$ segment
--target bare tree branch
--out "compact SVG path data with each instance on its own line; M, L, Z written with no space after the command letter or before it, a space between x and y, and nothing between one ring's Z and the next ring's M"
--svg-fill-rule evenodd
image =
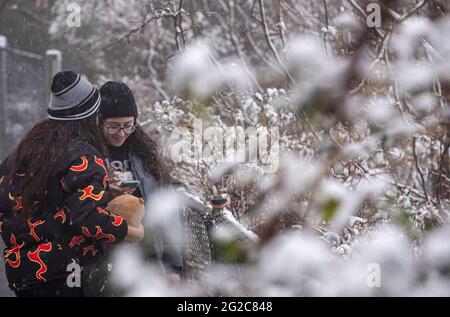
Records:
M417 4L411 11L407 13L398 20L398 23L402 23L403 22L411 16L418 12L429 0L423 0Z
M252 73L248 67L247 59L244 53L241 48L241 44L238 35L237 37L233 28L235 16L234 14L235 6L233 4L229 11L230 11L229 18L229 24L224 23L221 18L217 20L223 25L224 29L228 29L230 36L231 41L240 60L243 65L245 71L259 92L262 92L263 90L253 73ZM223 0L219 0L219 4L221 5L224 10L228 10Z
M182 7L183 5L183 0L180 0L179 3L177 14L173 16L174 20L175 28L175 40L177 51L181 52L179 41L178 43L178 38L181 37L182 42L182 46L184 49L185 45L185 40L183 28L182 23L182 14L180 14L184 11Z
M324 8L325 22L326 31L328 31L329 25L328 10L326 0L322 0ZM326 40L326 32L323 32L323 40L325 52L328 57L327 41Z
M275 72L280 75L284 75L284 74L278 67L265 57L264 53L259 49L257 44L255 40L252 36L249 30L245 30L245 32L244 33L247 39L250 46L260 60L263 62ZM236 8L241 17L244 18L249 24L248 17L246 14L240 6L236 7Z
M348 0L351 5L355 8L357 12L359 12L361 16L365 19L367 19L367 15L365 11L353 0ZM376 33L380 38L384 38L384 33L377 27L374 28L374 29Z
M191 11L187 11L183 9L181 10L175 10L177 11L170 10L166 10L163 12L158 12L154 15L147 19L139 26L130 30L125 34L117 39L105 45L95 48L95 50L100 50L109 48L114 46L125 41L128 43L130 42L132 36L139 32L140 32L146 28L148 24L157 21L161 19L168 19L166 18L172 19L176 17L184 14L189 15L193 15L191 14L201 11L199 10ZM220 15L220 13L211 11L206 14L211 15ZM182 33L186 33L184 29Z
M381 7L396 21L398 21L403 17L399 14L394 10L386 5L385 3L381 2L380 3Z
M426 184L423 173L420 167L418 159L416 152L416 137L413 137L412 144L412 150L414 158L415 165L420 177L422 183L423 191L424 192L426 201L428 201L428 195L426 189Z
M285 74L291 83L295 83L294 79L281 59L277 51L270 38L268 25L267 23L264 5L264 0L259 0L260 11L265 38L268 45L275 57L275 58Z
M450 139L445 145L442 154L440 155L439 172L435 185L435 189L434 187L436 197L439 203L441 204L441 200L439 188L441 181L442 175L443 177L444 162L446 161L448 154L448 153L450 146Z
M286 27L284 21L284 15L282 6L283 0L279 0L278 5L278 27L283 49L287 48L286 47L286 41L285 37Z

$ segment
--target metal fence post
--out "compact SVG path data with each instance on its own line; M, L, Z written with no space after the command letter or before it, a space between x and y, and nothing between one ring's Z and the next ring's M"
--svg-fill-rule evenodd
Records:
M6 112L5 113L6 105L7 83L6 79L7 75L7 68L6 70L7 62L7 52L6 50L8 45L7 38L4 36L0 35L0 161L3 160L6 155L6 139L5 135L6 131L6 122L5 118Z
M45 67L46 79L45 96L46 96L42 111L41 112L43 117L45 117L46 110L49 104L50 100L50 92L52 80L53 76L57 73L61 71L62 65L62 53L58 50L52 49L46 51L45 56Z

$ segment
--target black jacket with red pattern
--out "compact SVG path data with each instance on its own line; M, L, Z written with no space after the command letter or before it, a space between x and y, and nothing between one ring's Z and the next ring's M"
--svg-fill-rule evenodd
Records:
M82 265L88 265L101 256L101 243L113 244L122 241L127 233L128 227L125 219L111 214L104 210L108 201L107 176L103 160L95 148L85 143L70 147L69 159L56 167L47 190L47 198L45 202L39 202L37 211L29 219L21 207L21 193L16 190L21 181L20 173L10 180L6 159L0 166L0 234L6 246L3 254L5 262L6 274L11 287L21 284L32 285L58 278L62 278L72 272L67 272L67 265L72 262L72 258Z

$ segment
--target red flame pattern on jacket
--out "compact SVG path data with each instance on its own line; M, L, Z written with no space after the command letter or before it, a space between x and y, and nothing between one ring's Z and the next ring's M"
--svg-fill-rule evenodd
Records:
M97 209L99 212L100 213L112 216L114 219L112 223L114 227L115 226L117 227L119 226L123 223L124 219L122 216L119 216L109 212L100 207L97 207Z
M98 250L95 249L94 245L89 245L91 246L85 247L83 249L83 256L85 256L90 250L93 257L94 256L97 254Z
M107 211L100 207L97 207L97 209L99 212L100 213L108 215L111 214L107 212Z
M47 266L40 257L40 253L43 252L50 252L52 249L52 245L50 242L45 244L41 244L37 247L35 251L29 251L27 255L28 255L29 260L33 262L38 264L40 267L35 273L36 279L43 281L47 281L46 280L42 275L46 272L47 272Z
M103 186L108 185L105 163L101 158L100 154L94 151L91 146L82 147L70 156L68 164L58 164L55 168L54 175L58 175L45 190L54 201L54 205L63 207L57 209L47 205L40 201L35 202L32 209L55 218L48 220L43 217L23 217L19 215L20 209L24 210L23 199L23 194L20 190L23 179L22 174L14 175L11 181L3 171L3 164L0 174L0 232L5 241L6 247L3 254L8 282L12 285L27 281L31 283L48 281L66 274L65 268L67 256L64 252L66 248L72 252L73 258L81 263L83 259L99 256L103 251L97 246L97 242L116 243L125 239L127 231L126 221L113 215L105 209L108 193ZM68 243L64 244L53 241L54 237L62 233Z
M12 245L12 246L7 252L6 250L5 258L5 262L11 266L13 268L17 268L20 266L21 262L20 249L25 245L25 241L20 245L16 242L16 238L14 234L11 234L10 240ZM13 261L8 257L12 255L16 256L14 261Z
M120 216L112 214L111 216L115 219L114 220L112 224L117 227L121 225L123 223L124 219L122 216Z
M55 212L54 219L61 218L61 223L64 224L66 222L67 218L65 211L65 207L61 208L56 214Z
M69 247L72 248L77 245L79 245L85 241L85 239L83 235L76 235L78 236L74 236L69 244Z
M43 220L38 220L35 222L34 223L29 220L28 219L28 224L30 231L30 235L38 242L40 242L40 238L37 235L35 231L36 227L45 223L45 221Z
M89 238L95 238L96 240L107 239L103 241L107 243L112 243L116 240L115 239L114 235L105 233L104 234L100 226L96 226L97 232L96 231L95 235L91 234L88 228L84 226L82 228L83 235Z
M98 201L102 199L104 192L105 191L100 191L100 193L99 194L95 194L93 193L94 187L93 185L89 185L84 189L78 190L78 191L83 193L81 197L79 199L82 201L88 198Z
M12 208L13 211L17 211L23 208L22 199L22 197L21 196L15 197L10 193L9 194L9 199L14 202L14 206Z
M86 157L84 156L81 157L82 163L79 165L74 165L70 167L70 170L76 172L81 172L85 171L88 167L88 161Z

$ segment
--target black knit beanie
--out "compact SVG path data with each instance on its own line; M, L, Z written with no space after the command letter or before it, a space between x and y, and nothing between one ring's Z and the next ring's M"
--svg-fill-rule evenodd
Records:
M132 117L137 118L138 114L134 96L131 90L125 83L121 82L111 81L107 81L100 89L101 101L99 113L104 119L108 118L117 117Z
M85 78L76 72L70 71L63 71L56 74L52 80L50 104L47 110L50 119L67 121L72 120L79 120L87 118L97 113L100 102L100 95L98 90Z

